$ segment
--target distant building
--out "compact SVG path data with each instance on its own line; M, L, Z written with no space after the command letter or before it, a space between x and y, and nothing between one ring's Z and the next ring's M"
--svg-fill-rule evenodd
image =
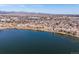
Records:
M34 16L30 16L32 17L28 17L28 19L34 19L32 20L36 19L40 19L40 17Z
M0 19L1 22L12 21L9 19Z

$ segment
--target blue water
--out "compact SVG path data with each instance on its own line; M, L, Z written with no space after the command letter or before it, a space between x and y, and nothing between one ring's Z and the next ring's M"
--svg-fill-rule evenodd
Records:
M25 30L21 30L11 29L9 30L4 30L0 31L0 54L50 54L48 53L53 54L64 54L62 53L66 54L69 53L67 54L74 53L79 53L79 39L77 38L65 35L62 35L54 33L44 32L39 31Z

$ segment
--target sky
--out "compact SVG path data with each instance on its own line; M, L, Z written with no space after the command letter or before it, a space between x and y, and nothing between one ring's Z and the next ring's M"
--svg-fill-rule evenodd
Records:
M0 11L16 11L20 12L18 11L27 12L31 12L42 13L55 14L79 14L79 4L0 4Z

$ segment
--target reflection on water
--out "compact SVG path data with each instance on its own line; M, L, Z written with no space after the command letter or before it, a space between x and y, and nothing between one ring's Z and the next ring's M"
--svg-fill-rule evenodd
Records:
M57 33L42 32L37 31L25 30L20 30L12 29L10 30L6 30L0 31L0 53L19 53L17 54L21 53L25 54L30 53L34 53L32 54L37 53L44 53L42 54L49 53L53 53L51 54L56 53L79 53L79 39L77 38L71 37L71 36L56 34Z

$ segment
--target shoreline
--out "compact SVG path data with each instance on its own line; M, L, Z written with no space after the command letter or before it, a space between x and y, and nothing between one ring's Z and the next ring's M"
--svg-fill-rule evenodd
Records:
M58 33L64 35L68 35L76 37L79 37L79 20L75 20L75 19L79 19L79 17L76 18L74 15L74 17L68 16L54 16L50 17L49 15L47 16L40 16L42 15L38 16L32 16L34 15L30 16L25 16L19 15L21 16L17 15L19 16L13 15L14 16L8 15L3 15L5 16L1 15L0 14L1 19L0 17L0 28L1 30L6 29L11 29L9 28L14 29L12 28L18 29L31 30L42 31L51 32Z
M6 27L2 28L2 29L0 27L0 31L1 30L11 29L22 30L30 30L35 31L46 32L54 33L62 35L73 36L71 37L79 38L79 37L71 34L68 34L64 32L57 32L44 30L32 29L30 29L26 28L28 29L18 28L6 28L8 27L4 28Z

